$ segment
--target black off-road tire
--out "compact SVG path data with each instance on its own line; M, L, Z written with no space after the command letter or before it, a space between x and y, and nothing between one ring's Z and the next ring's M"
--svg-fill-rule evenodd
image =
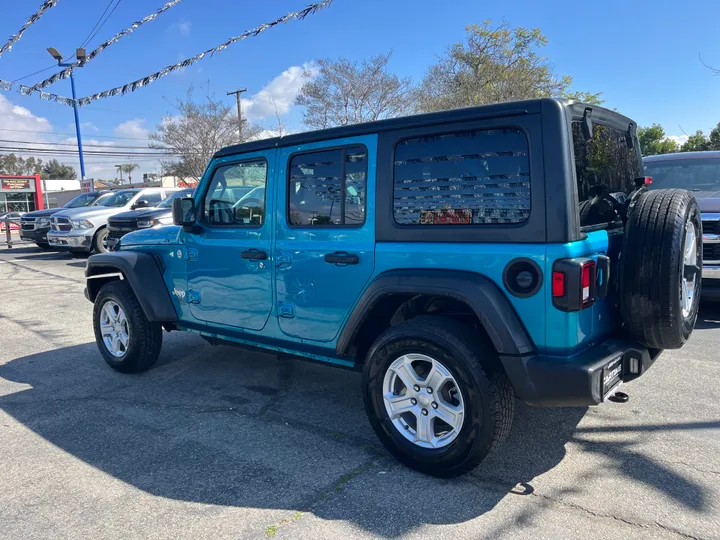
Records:
M49 245L51 244L45 243L36 243L37 247L44 251L51 251L53 250L52 246Z
M669 189L650 191L639 196L626 224L624 246L621 258L620 290L622 315L628 332L642 344L650 348L663 349L676 349L682 347L689 338L695 326L700 301L702 260L701 215L696 199L686 190ZM683 276L685 272L697 272L695 279L696 288L693 304L688 315L683 317L681 301ZM690 222L695 226L697 267L686 269L684 261L686 232Z
M92 246L92 251L95 253L105 253L110 251L103 246L103 242L109 233L109 231L106 227L97 231L93 239Z
M503 442L510 432L514 410L514 392L491 343L476 331L452 319L438 316L421 316L390 328L379 337L369 351L363 374L363 395L365 407L371 424L378 437L391 454L408 467L433 476L442 477L455 477L466 473L473 469ZM434 449L418 446L403 436L389 418L383 399L383 382L387 369L398 357L409 353L421 353L440 361L453 375L463 396L465 416L458 436L447 446Z
M117 280L105 284L100 290L94 302L93 317L94 330L97 344L103 357L108 365L119 372L128 373L136 373L143 372L151 368L156 362L159 356L162 344L162 329L160 324L148 321L130 285L124 280ZM100 328L100 318L103 305L110 300L115 302L122 308L128 322L129 337L127 350L123 356L119 357L113 356L104 343Z

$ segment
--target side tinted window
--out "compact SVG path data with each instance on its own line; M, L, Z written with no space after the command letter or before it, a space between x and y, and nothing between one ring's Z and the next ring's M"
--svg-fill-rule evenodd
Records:
M585 201L596 195L607 193L628 193L634 189L634 179L643 175L641 162L636 148L637 140L634 149L628 146L626 132L615 128L593 123L592 138L588 139L584 135L580 122L573 122L572 127L575 163L579 202Z
M530 215L530 173L527 138L520 129L496 129L471 131L429 136L404 140L396 146L394 160L394 218L399 225L513 224L525 221Z
M203 219L208 225L223 226L245 226L258 227L264 223L265 201L265 189L267 178L267 162L263 159L219 166L214 172L204 200L203 211Z
M148 201L149 206L153 207L158 205L162 200L162 192L149 192L141 194L138 200L144 200Z
M293 226L307 227L318 226L359 226L365 222L366 204L367 152L363 146L353 146L345 148L321 151L296 155L291 158L289 166L288 208L288 222Z

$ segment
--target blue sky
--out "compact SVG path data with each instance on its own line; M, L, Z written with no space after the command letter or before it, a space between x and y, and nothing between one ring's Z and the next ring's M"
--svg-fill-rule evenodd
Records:
M232 46L225 51L129 95L105 99L81 109L85 140L92 143L145 145L148 132L172 109L170 102L184 95L189 85L208 85L218 98L240 86L248 88L246 107L251 119L271 130L275 121L274 107L267 102L270 95L291 128L300 128L301 112L290 105L299 85L300 68L318 58L344 56L354 60L393 49L392 70L419 80L428 66L452 43L462 39L466 25L504 18L513 26L539 27L550 41L544 52L559 73L574 76L573 89L602 93L607 105L629 115L641 125L661 123L668 135L678 136L700 129L707 131L720 121L720 79L702 66L697 55L720 68L720 42L717 38L720 4L717 0L700 0L683 5L665 0L611 0L571 4L555 0L508 0L493 3L476 0L335 0L331 7L303 21L285 24ZM134 80L219 43L250 28L307 5L308 0L185 0L100 55L95 61L76 72L79 95L83 96ZM86 36L106 6L106 0L61 0L0 59L0 79L14 80L54 64L45 49L51 45L69 56ZM72 109L12 92L0 93L0 128L51 131L60 135L0 131L3 139L59 141L72 138ZM161 7L165 0L124 0L88 47L88 51L126 26ZM39 5L41 0L27 0L4 4L0 35L8 36L16 31ZM112 168L107 159L89 159L88 176L112 176ZM70 82L56 82L48 91L70 96ZM159 163L139 160L142 173L156 170ZM29 85L55 72L51 69L21 82Z

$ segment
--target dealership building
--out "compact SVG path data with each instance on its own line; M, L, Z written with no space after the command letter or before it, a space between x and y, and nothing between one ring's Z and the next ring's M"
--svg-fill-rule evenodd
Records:
M39 175L27 176L0 175L0 214L7 212L25 212L61 206L74 196L80 193L80 180L51 180L41 179Z

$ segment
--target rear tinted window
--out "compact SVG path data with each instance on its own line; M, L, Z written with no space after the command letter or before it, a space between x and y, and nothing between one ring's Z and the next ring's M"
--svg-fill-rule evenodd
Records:
M653 181L649 187L653 189L680 188L695 191L720 191L720 158L703 158L701 159L678 159L663 161L650 161L645 163L645 175L652 177Z
M572 127L577 184L578 188L579 202L586 201L596 194L602 193L628 193L634 189L634 179L643 175L640 158L636 147L630 149L627 143L626 132L615 128L597 124L593 124L592 138L587 139L584 135L580 122L573 122Z
M520 129L497 129L460 132L404 140L396 146L394 160L394 218L399 225L515 224L525 221L530 214L530 176L527 138Z

